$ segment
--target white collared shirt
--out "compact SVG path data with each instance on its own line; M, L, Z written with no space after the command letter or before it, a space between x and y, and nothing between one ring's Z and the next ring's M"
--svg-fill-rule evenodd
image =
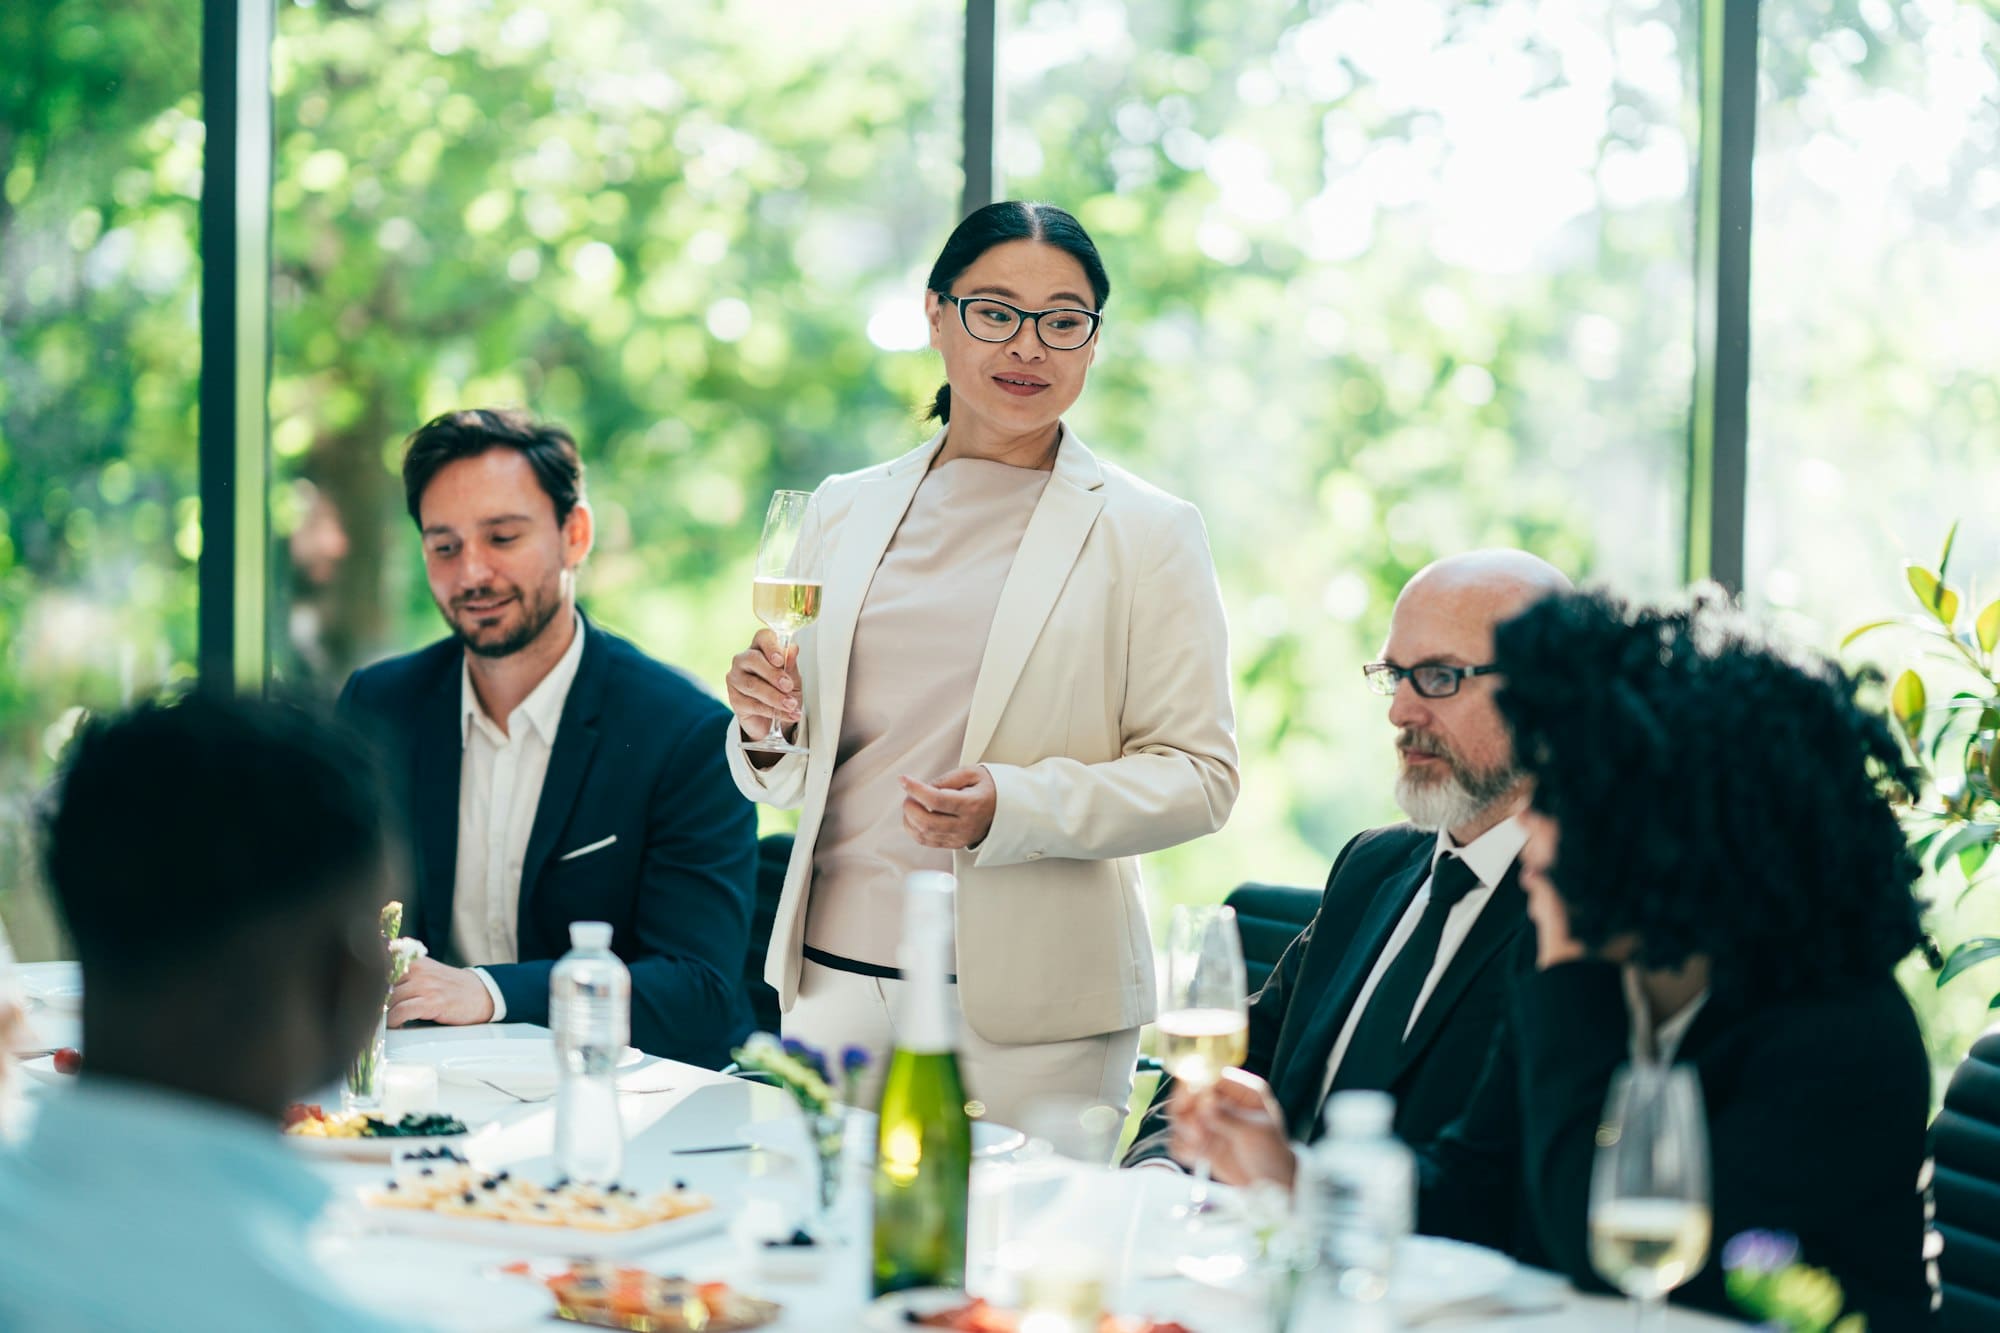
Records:
M473 964L502 964L518 962L518 909L525 856L562 714L583 654L585 633L579 616L571 643L561 659L509 715L505 732L488 717L473 687L469 665L462 665L461 720L462 755L451 942L460 960ZM493 1022L503 1021L506 1007L492 978L475 968L494 1002Z
M1440 935L1435 958L1415 1000L1405 1031L1406 1037L1450 963L1527 841L1527 830L1517 815L1504 820L1463 848L1456 847L1447 831L1439 830L1431 858L1432 873L1443 854L1455 851L1480 881L1448 913ZM1415 930L1431 896L1431 880L1428 876L1399 920L1358 993L1332 1049L1320 1093L1324 1102L1360 1019L1384 975Z
M1655 1023L1636 968L1627 965L1620 971L1631 1024L1629 1045L1632 1062L1636 1064L1655 1064L1667 1068L1674 1063L1680 1044L1709 997L1709 990L1705 987L1688 1003L1664 1021Z

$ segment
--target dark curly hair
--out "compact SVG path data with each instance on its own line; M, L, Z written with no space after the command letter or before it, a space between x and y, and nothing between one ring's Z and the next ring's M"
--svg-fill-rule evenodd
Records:
M1823 657L1788 650L1762 635L1710 585L1679 606L1635 607L1599 590L1544 599L1495 629L1495 658L1505 676L1497 704L1511 728L1520 764L1534 779L1533 806L1561 826L1550 880L1566 904L1574 936L1593 950L1628 932L1640 939L1637 961L1646 967L1675 968L1697 953L1709 957L1714 989L1769 998L1885 974L1919 943L1922 905L1912 890L1921 873L1890 803L1913 790L1913 776L1886 721L1856 703L1857 680Z

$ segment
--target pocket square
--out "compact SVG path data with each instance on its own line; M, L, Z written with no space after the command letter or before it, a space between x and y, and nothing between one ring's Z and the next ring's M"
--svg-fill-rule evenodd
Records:
M610 846L618 841L617 835L611 835L600 840L575 849L557 857L558 861L569 861Z

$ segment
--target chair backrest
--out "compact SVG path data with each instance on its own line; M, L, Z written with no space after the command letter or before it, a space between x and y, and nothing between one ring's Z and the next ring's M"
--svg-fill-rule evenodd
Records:
M1249 993L1254 996L1261 990L1287 947L1298 937L1320 906L1322 894L1318 889L1250 883L1241 884L1227 895L1224 904L1235 909L1244 952Z
M755 894L748 952L745 962L744 978L756 1030L777 1034L780 1029L781 1016L777 992L763 980L765 962L778 904L782 893L794 840L789 833L760 838L755 883Z
M1944 1243L1938 1262L1944 1300L1940 1312L1942 1333L2000 1329L2000 1032L1981 1037L1953 1076L1933 1128L1935 1223Z

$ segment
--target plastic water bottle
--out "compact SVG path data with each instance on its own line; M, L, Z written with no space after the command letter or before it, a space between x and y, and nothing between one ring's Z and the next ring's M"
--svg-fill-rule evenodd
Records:
M553 968L550 985L550 1010L557 1060L555 1155L559 1172L578 1183L608 1184L617 1180L623 1164L623 1133L616 1082L619 1059L630 1038L630 978L626 966L609 950L613 929L608 923L579 921L570 925L571 949Z
M1329 1285L1337 1299L1362 1303L1381 1301L1388 1295L1399 1244L1413 1231L1415 1178L1414 1154L1393 1134L1394 1100L1388 1093L1356 1090L1334 1094L1327 1109L1327 1133L1311 1154L1307 1175L1311 1190L1302 1200L1309 1211L1305 1221L1317 1243L1317 1282L1324 1294Z

